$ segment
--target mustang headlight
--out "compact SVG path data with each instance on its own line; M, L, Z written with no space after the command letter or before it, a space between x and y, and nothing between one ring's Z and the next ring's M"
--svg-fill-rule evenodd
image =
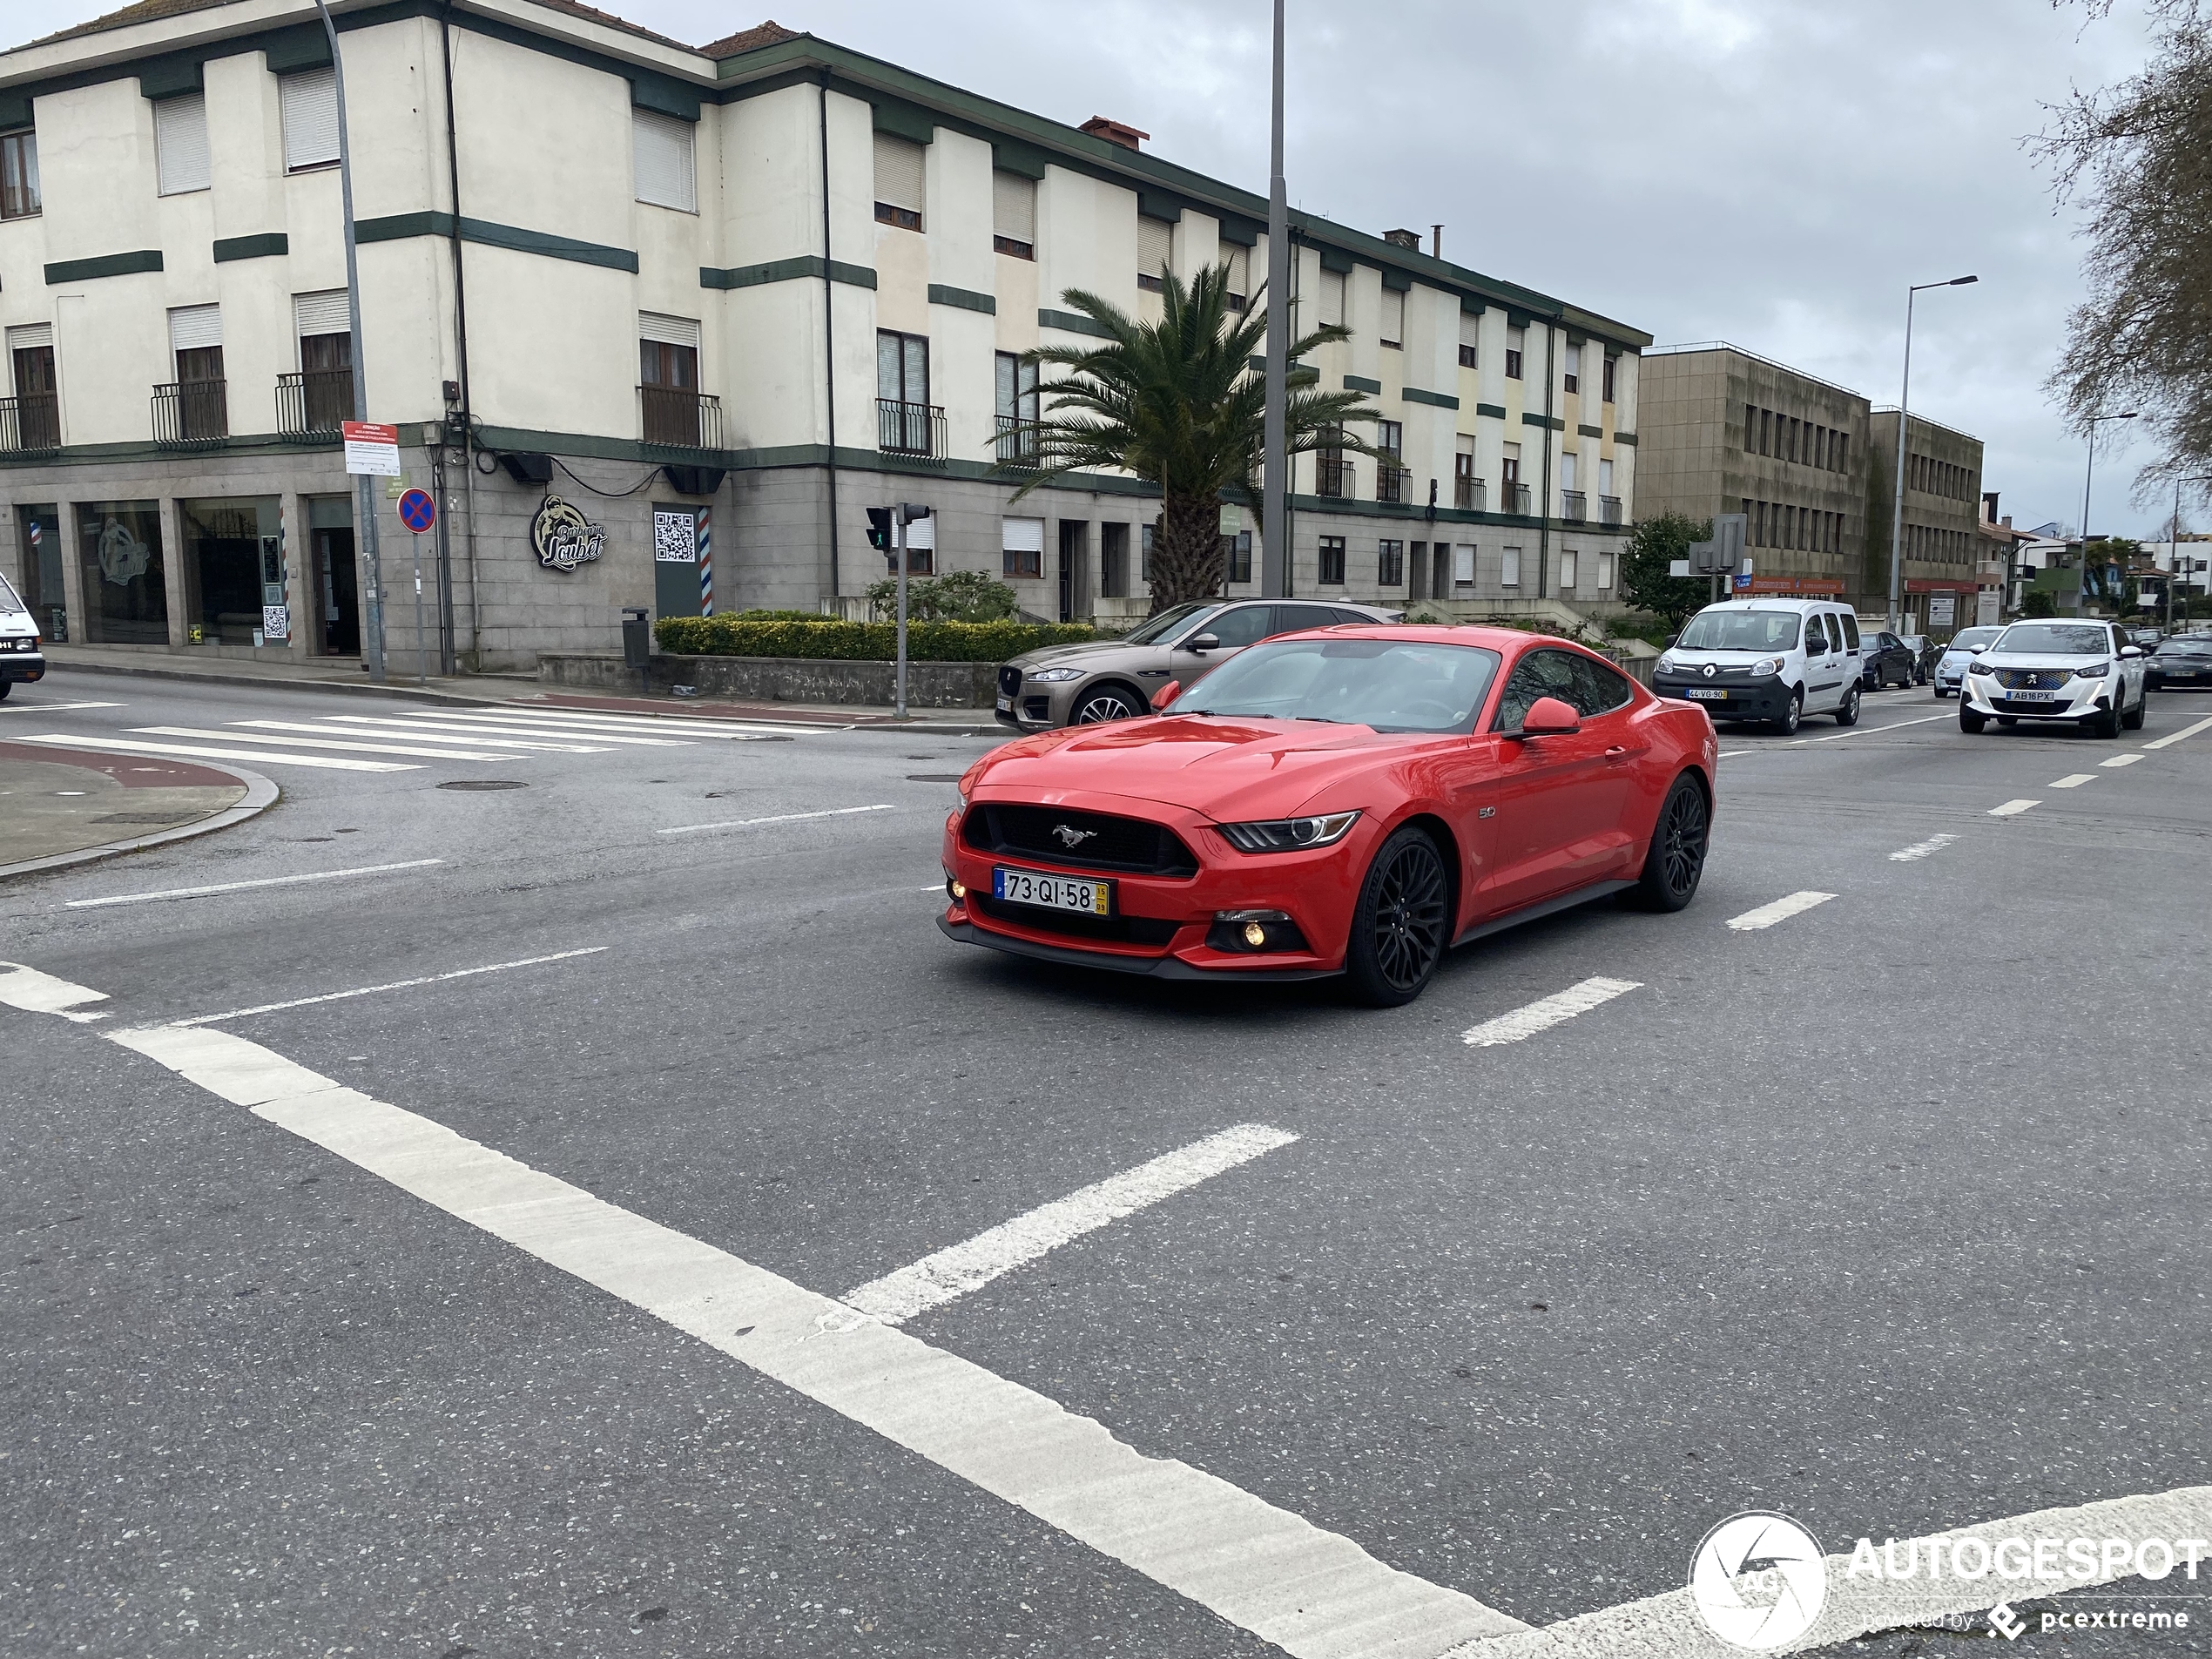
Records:
M1034 682L1065 682L1081 678L1082 671L1075 668L1063 667L1043 670L1029 673L1025 677Z
M1982 661L1977 660L1969 664L1967 671L1970 674L1979 677L1993 676L1996 671L1993 666Z
M2074 676L2083 678L2098 678L2107 676L2111 667L2110 662L2100 662L2095 664L2076 667L2074 671Z
M1755 678L1779 674L1784 666L1784 660L1777 656L1757 660L1752 666L1750 673Z
M1329 846L1343 839L1361 814L1356 811L1315 816L1218 825L1223 836L1241 851L1251 853L1298 850Z

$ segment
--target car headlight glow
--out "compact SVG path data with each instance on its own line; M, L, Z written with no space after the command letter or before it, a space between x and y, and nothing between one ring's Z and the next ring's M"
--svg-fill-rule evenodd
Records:
M2097 678L2105 677L2110 671L2111 664L2107 662L2100 662L2095 664L2076 667L2074 671L2076 677L2085 678Z
M1784 665L1784 659L1778 657L1771 657L1759 660L1751 666L1750 673L1755 677L1775 675L1781 672Z
M1026 678L1034 682L1049 682L1055 683L1069 681L1081 678L1082 671L1075 668L1062 667L1039 671L1028 673Z
M1657 661L1656 667L1657 671L1662 672L1672 672L1676 666L1676 660L1670 652L1662 652Z
M1238 850L1251 853L1300 850L1329 846L1343 839L1362 814L1358 810L1315 816L1219 825L1220 833Z
M1986 663L1977 660L1970 664L1967 671L1970 674L1979 677L1993 676L1996 671L1993 666Z

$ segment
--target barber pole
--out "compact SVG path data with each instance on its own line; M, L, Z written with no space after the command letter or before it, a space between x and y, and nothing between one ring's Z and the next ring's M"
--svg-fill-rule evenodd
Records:
M706 617L714 614L712 587L711 509L703 506L698 511L697 520L698 556L700 590L700 614Z

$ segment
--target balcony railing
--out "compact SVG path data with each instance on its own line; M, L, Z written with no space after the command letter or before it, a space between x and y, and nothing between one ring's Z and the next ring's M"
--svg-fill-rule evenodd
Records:
M276 396L279 434L292 438L336 436L343 421L353 419L353 377L349 368L280 374L277 378Z
M1377 468L1375 500L1379 502L1398 503L1406 501L1411 475L1408 469L1395 464L1392 459L1386 457Z
M878 398L880 451L920 458L941 459L946 455L946 421L943 407Z
M1566 523L1579 523L1587 522L1587 492L1577 490L1561 490L1561 517Z
M1460 510L1486 511L1487 487L1484 479L1469 476L1455 477L1454 507Z
M639 389L644 442L649 445L693 449L720 449L722 445L719 398L686 388L640 385Z
M1354 488L1354 463L1339 456L1323 453L1318 461L1316 493L1320 497L1339 498L1352 496Z
M152 396L155 443L165 447L193 447L217 444L228 435L226 381L217 378L155 385Z
M51 450L60 447L57 394L35 393L0 400L0 453L34 453Z
M1034 466L1039 462L1041 452L1041 436L1032 422L1013 416L996 416L996 435L995 442L995 458L1001 464Z
M1506 514L1527 516L1530 510L1530 489L1528 486L1514 481L1507 481L1501 484L1500 511Z
M1620 498L1609 496L1601 496L1599 499L1600 508L1600 522L1603 526L1616 527L1622 523L1622 502Z

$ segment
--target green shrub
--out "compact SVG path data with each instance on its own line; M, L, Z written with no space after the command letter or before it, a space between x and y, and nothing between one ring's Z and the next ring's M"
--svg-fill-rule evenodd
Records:
M765 620L729 616L662 618L655 626L659 649L671 654L875 661L892 661L895 655L895 623L859 623L826 619ZM997 662L1045 645L1087 641L1096 637L1096 630L1083 624L1033 624L1008 622L909 622L908 656L912 661Z
M787 609L772 609L754 608L733 613L727 613L740 620L816 621L826 619L822 612Z
M983 623L1015 619L1017 595L1011 586L981 571L958 570L936 577L908 577L908 619ZM873 583L866 590L873 617L877 620L895 620L897 581L895 576Z

